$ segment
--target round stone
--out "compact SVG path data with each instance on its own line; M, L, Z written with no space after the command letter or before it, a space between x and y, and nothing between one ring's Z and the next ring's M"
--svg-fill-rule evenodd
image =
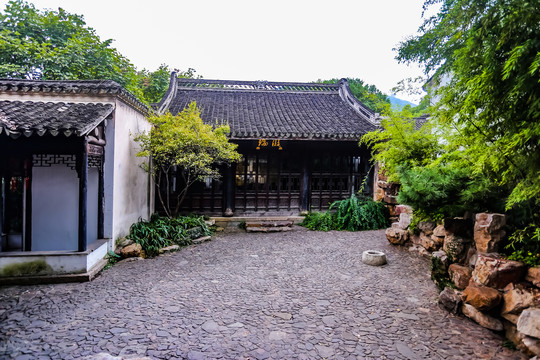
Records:
M362 253L362 262L365 264L375 266L380 266L386 264L386 256L383 252L374 250L367 250Z

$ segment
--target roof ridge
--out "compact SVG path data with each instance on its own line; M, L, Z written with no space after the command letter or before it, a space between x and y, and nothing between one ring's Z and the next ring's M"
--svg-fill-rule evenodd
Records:
M0 92L51 93L91 94L92 95L109 94L120 98L141 112L147 114L149 110L148 106L142 102L134 95L114 80L104 79L82 80L39 80L17 79L10 79L2 78L0 81Z
M255 81L235 80L198 79L193 79L177 78L177 84L178 88L186 89L231 90L242 90L275 91L298 92L311 92L315 93L328 92L339 92L339 84L312 83L292 82L278 82L262 80Z

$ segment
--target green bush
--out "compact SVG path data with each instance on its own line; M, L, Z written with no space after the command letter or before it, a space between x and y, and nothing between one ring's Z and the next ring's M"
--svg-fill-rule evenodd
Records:
M141 245L147 256L156 256L161 248L175 244L185 246L191 244L192 236L207 235L213 234L206 224L202 216L189 216L185 217L181 216L174 218L162 217L157 214L153 214L149 221L140 220L131 226L128 238ZM193 231L192 228L198 228L201 230Z
M305 217L303 221L300 225L305 227L311 230L324 231L328 231L334 229L334 215L329 212L309 212Z
M540 265L540 226L534 224L530 224L523 229L519 229L513 232L509 237L509 244L504 248L509 254L508 259L522 262L531 267Z
M504 198L501 194L504 190L482 175L474 174L466 167L460 167L455 164L448 163L444 166L416 167L412 168L400 167L399 172L401 185L397 200L400 203L409 205L429 217L443 216L448 217L463 216L465 211L482 212L486 211L493 212L504 212Z
M361 196L357 196L353 194L349 198L332 203L328 211L324 213L310 212L305 218L301 225L309 229L322 231L337 230L357 231L364 230L373 230L383 228L388 226L388 209L380 202L376 202L367 197Z

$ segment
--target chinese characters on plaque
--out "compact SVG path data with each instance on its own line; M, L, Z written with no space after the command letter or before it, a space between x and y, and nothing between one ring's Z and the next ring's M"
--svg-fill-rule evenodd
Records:
M258 145L256 148L256 150L260 150L262 148L267 147L278 148L276 149L281 150L283 149L280 143L280 140L273 140L259 139L258 141Z

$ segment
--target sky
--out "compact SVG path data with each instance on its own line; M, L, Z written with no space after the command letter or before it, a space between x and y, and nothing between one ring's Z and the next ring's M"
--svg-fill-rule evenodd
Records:
M194 67L196 74L208 79L235 80L260 80L294 82L308 82L324 79L348 77L361 79L388 94L401 79L423 75L419 67L400 64L395 60L396 52L392 49L409 36L415 35L422 21L421 17L423 0L271 0L155 0L151 1L131 0L32 0L37 9L56 9L60 6L69 12L83 15L88 26L94 28L102 40L114 39L113 45L139 69L155 70L161 63L183 71ZM397 96L417 103L419 98L401 93ZM3 10L7 1L0 0L0 6Z

